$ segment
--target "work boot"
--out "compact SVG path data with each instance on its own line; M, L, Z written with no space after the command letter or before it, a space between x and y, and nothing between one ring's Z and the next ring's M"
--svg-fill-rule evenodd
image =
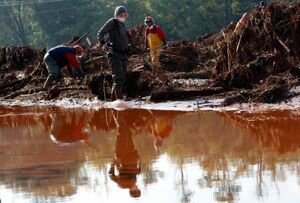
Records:
M116 100L116 96L115 89L113 86L111 93L111 101L115 101Z
M114 101L119 99L122 100L123 98L123 93L121 89L119 88L114 87L112 88L111 97L111 101Z
M48 76L44 84L44 88L49 88L52 84L54 80L53 77L49 76Z
M121 89L117 88L116 88L115 92L116 96L116 99L123 100L123 93Z

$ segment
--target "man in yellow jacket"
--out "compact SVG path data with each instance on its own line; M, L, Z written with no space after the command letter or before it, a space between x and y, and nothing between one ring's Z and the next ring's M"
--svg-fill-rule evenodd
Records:
M166 35L162 29L157 25L154 23L154 19L150 16L147 16L144 22L146 26L145 32L146 48L149 48L150 52L151 61L155 68L160 68L159 57L162 47L166 45Z

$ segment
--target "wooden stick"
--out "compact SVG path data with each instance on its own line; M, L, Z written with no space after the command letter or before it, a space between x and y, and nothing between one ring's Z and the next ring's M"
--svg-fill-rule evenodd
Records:
M88 32L86 33L77 40L70 45L73 46L79 42L89 34Z
M290 50L286 44L280 39L278 35L274 32L275 36L278 41L283 47L287 52L288 53L290 53Z
M240 46L241 40L244 32L244 28L240 36L238 44L236 50L236 54L238 51Z
M104 58L106 58L106 56L98 56L100 57L96 57L88 60L84 62L84 64L88 64L98 60L100 60Z
M231 69L230 56L230 54L229 45L228 40L223 30L223 28L221 31L223 35L224 39L226 43L227 49L227 54L228 66L228 70L230 73Z
M184 99L193 97L202 96L209 96L219 94L225 91L224 90L222 87L208 87L206 88L202 88L195 90L172 90L160 91L156 91L151 93L150 100L155 102L159 101L176 100Z

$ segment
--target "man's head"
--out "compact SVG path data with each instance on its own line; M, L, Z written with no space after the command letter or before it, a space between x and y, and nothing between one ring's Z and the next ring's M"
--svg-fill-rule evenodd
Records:
M119 6L117 7L116 8L114 13L114 17L118 19L119 21L124 23L125 22L127 17L128 17L128 13L126 8L123 6Z
M129 192L131 197L136 198L140 197L141 195L141 190L136 186L138 185L133 185L135 186L130 187Z
M154 24L154 19L150 16L146 16L144 22L144 23L146 26L150 26Z
M80 45L77 45L73 46L76 50L77 55L79 55L83 54L84 50Z
M79 36L73 36L69 42L69 44L74 44L75 42L75 45L80 45L81 41Z

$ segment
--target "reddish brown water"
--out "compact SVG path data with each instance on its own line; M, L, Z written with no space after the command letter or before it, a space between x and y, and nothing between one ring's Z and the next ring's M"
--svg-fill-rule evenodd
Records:
M282 111L252 114L246 113L232 113L198 112L194 113L134 110L119 111L109 110L88 110L49 108L21 108L1 107L0 112L0 195L1 203L14 202L130 202L134 201L141 202L263 202L272 203L279 202L300 203L300 112Z

